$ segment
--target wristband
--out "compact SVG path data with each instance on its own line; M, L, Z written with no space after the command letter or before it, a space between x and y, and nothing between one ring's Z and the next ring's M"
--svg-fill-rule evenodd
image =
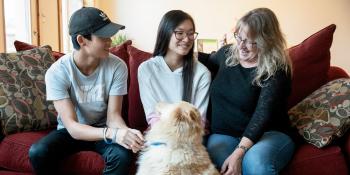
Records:
M112 144L112 140L107 138L106 137L107 130L110 128L106 127L103 129L103 134L104 142L107 144Z
M116 137L118 130L118 128L115 128L113 133L112 142L112 143L116 143Z
M242 149L244 152L245 154L248 150L249 149L245 146L241 145L237 145L235 149Z

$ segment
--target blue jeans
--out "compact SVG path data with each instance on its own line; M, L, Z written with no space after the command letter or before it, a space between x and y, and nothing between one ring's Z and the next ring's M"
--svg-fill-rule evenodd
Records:
M128 174L128 170L131 163L132 157L132 153L128 150L121 146L117 144L112 144L108 145L103 141L86 141L76 140L72 138L66 129L61 129L53 131L43 138L36 143L32 145L29 151L29 155L30 161L34 170L36 174L40 175L55 174L62 174L65 172L58 172L58 167L64 158L70 155L80 151L94 151L100 154L104 159L105 163L105 167L102 174Z
M292 157L295 148L295 144L290 137L283 133L275 131L270 131L264 133L260 140L251 147L245 154L243 158L242 165L242 174L245 175L259 174L260 175L277 175L282 169L289 161ZM213 162L219 170L228 156L229 157L241 140L238 138L226 135L216 134L210 135L208 140L207 149L211 158Z

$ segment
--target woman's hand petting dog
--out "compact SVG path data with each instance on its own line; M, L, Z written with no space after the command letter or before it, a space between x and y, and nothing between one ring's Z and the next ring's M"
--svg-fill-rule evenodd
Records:
M124 147L128 149L130 149L135 153L142 149L144 146L144 138L141 132L137 130L128 128L122 129L123 128L119 129L116 135L116 143L117 143Z

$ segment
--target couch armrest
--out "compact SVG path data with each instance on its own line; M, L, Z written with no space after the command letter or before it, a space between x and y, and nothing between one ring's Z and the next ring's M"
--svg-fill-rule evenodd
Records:
M345 70L339 67L335 66L331 66L327 74L327 82L340 78L349 78L349 76Z

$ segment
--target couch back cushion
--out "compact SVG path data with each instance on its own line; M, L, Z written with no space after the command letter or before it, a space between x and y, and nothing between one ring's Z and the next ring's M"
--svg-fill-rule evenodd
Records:
M327 74L330 67L330 48L332 44L333 34L336 28L336 25L332 24L312 35L306 39L301 43L289 49L289 54L292 61L293 67L292 87L292 91L288 103L288 109L295 105L303 99L321 86L327 82Z
M349 78L349 76L345 70L339 67L335 66L331 66L327 74L327 82L337 79L342 78Z
M2 131L4 135L18 132L34 130L40 130L55 127L57 123L56 118L56 112L52 103L47 101L46 100L45 85L44 76L47 70L51 65L55 61L50 50L46 48L37 48L29 50L14 53L7 53L0 54L0 119L2 127Z
M16 49L16 51L22 51L31 49L39 47L34 45L33 45L23 42L15 40L14 45ZM64 55L66 54L60 52L54 51L52 51L52 54L55 59L56 60L57 60Z
M110 49L109 47L109 51L113 54L119 57L125 61L128 66L129 55L127 51L127 46L128 46L132 44L132 40L128 40L119 45L111 47Z
M129 101L129 111L128 109L129 118L128 116L130 128L134 128L143 131L147 128L147 124L143 107L140 97L139 88L137 77L138 69L139 65L144 61L149 59L152 55L151 53L145 52L138 49L130 45L127 47L129 55L129 66L130 72L129 76L130 82L128 99Z

